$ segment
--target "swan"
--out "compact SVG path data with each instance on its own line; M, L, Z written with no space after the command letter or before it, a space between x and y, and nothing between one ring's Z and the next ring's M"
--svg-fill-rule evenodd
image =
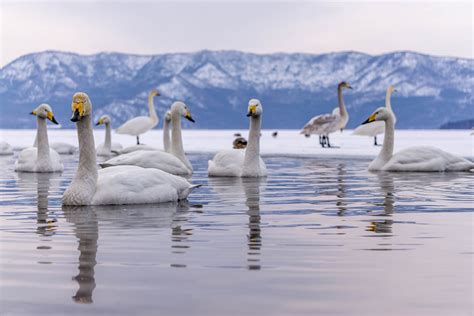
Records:
M59 155L56 151L50 148L48 139L47 130L46 119L51 120L54 124L58 124L54 117L51 107L47 104L41 104L34 110L30 114L37 116L37 147L30 147L25 149L20 152L17 160L15 163L15 171L26 172L61 172L64 168Z
M329 140L329 134L334 132L338 130L342 131L345 127L349 119L349 115L346 108L343 98L342 94L342 90L346 88L348 89L352 89L349 83L343 81L338 84L337 93L338 91L338 106L333 110L332 114L324 114L313 117L303 128L300 133L306 136L313 134L319 135L319 140L322 147L323 147L327 144L328 147L331 147Z
M144 133L147 132L157 125L159 121L159 119L156 113L153 102L153 97L161 95L156 89L152 89L149 94L148 98L149 116L140 116L129 120L122 125L116 129L116 133L121 134L125 134L133 136L136 136L138 146L140 144L139 140L139 136Z
M104 125L106 130L104 143L101 143L96 149L97 155L100 156L109 156L113 154L112 151L117 151L122 149L122 145L118 143L112 143L111 138L111 121L110 116L106 115L101 116L95 126Z
M71 155L73 154L77 151L77 147L73 145L67 144L69 143L59 142L55 142L50 144L50 148L54 150L59 154L66 155ZM37 137L36 135L35 140L33 146L33 147L37 147Z
M133 165L145 168L154 168L162 170L175 175L190 175L194 172L192 166L184 153L181 134L181 117L184 117L194 123L189 110L185 103L178 101L171 106L171 112L172 130L170 150L169 153L157 150L140 150L121 155L108 160L100 165L105 168L110 166L127 165Z
M368 124L361 125L354 130L353 135L364 136L369 136L374 137L374 145L378 147L377 140L377 135L384 133L385 128L385 124L380 121L375 121ZM394 117L394 124L396 124L396 117L392 109L391 104L391 97L392 93L397 91L393 85L390 85L387 90L386 95L385 104L385 108L390 111L391 111Z
M422 146L412 147L402 150L393 155L394 141L394 117L393 112L383 107L379 107L362 125L376 121L381 121L385 123L384 141L380 153L369 165L368 170L373 171L385 170L388 171L411 171L428 172L451 171L468 171L474 168L474 163L465 159L433 147Z
M236 177L265 177L267 174L266 166L259 153L260 143L261 118L263 111L263 107L259 100L255 99L251 99L248 104L248 111L247 116L250 117L250 122L248 142L245 150L239 149L226 150L217 153L212 160L208 161L208 175L211 176Z
M143 204L168 202L186 199L190 192L201 185L192 185L182 177L175 176L158 169L148 169L135 166L118 166L97 170L95 149L91 117L92 111L92 105L88 95L82 92L78 92L73 95L72 106L73 115L71 121L75 122L79 141L79 162L75 177L64 193L62 199L62 205L103 205L126 204Z
M0 144L0 155L13 155L13 147L8 143L4 141L1 141Z

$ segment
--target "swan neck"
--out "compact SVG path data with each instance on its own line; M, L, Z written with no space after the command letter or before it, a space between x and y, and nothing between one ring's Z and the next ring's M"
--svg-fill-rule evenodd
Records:
M191 172L194 171L191 164L185 155L182 141L181 124L181 117L178 111L172 111L171 118L172 125L171 142L170 153L182 161Z
M158 118L157 114L155 110L154 103L154 97L150 94L148 98L149 115L151 119L155 122L158 122Z
M42 118L38 117L37 118L37 137L36 135L37 154L38 160L48 160L49 162L49 143L48 139L47 130L46 120Z
M248 142L245 153L244 164L243 169L248 168L251 166L260 166L259 151L260 153L260 142L261 120L261 115L256 117L251 117L250 120L249 134L248 138Z
M394 120L392 116L391 116L385 121L385 125L384 140L383 145L378 157L378 159L382 159L382 161L387 162L390 160L393 155L394 145Z
M163 125L163 141L164 151L169 153L170 151L170 133L169 129L170 121L169 121L165 119Z
M345 116L347 115L347 111L345 105L342 92L342 87L338 87L338 92L337 90L338 96L338 105L340 112L341 116Z
M392 111L391 102L391 98L392 92L389 90L387 90L385 102L385 106L388 110Z
M96 157L95 146L92 127L92 123L91 116L89 115L76 123L77 127L77 131L79 144L79 163L77 171L74 182L86 182L87 185L94 187L94 192L98 176Z
M111 125L110 123L106 123L105 126L105 134L104 149L108 151L112 150L111 149Z

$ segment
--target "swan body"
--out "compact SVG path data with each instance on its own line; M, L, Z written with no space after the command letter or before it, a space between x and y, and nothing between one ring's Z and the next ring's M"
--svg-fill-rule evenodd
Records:
M266 166L259 153L260 143L261 116L263 112L263 108L259 100L255 99L249 100L248 115L250 118L250 124L249 135L246 149L237 149L221 151L216 154L213 159L208 162L208 176L233 177L265 177L267 174Z
M192 175L193 169L189 161L185 155L182 144L180 119L182 116L194 122L186 105L182 102L177 101L171 106L171 114L173 123L172 134L172 139L169 153L163 151L153 150L141 150L132 152L115 157L107 161L100 166L106 167L122 165L133 165L145 168L155 168L177 175Z
M73 97L72 107L73 113L72 121L76 123L79 142L79 163L75 178L64 193L62 200L62 205L101 205L158 203L176 201L186 199L190 192L200 185L192 185L185 179L157 169L147 169L136 166L115 166L98 171L96 165L96 157L91 118L92 106L89 98L86 93L78 92Z
M13 155L13 147L11 145L4 141L1 141L0 144L0 155Z
M402 150L393 155L394 139L394 116L391 111L381 106L362 124L366 124L375 121L380 121L385 122L384 142L381 150L379 154L369 165L368 169L371 171L390 171L403 172L407 171L416 172L429 172L452 171L469 171L474 168L474 163L468 160L433 147L422 146L412 147Z
M385 129L385 123L381 121L374 121L367 124L361 124L355 129L353 133L354 135L376 137L376 136L384 133ZM396 124L396 117L392 109L391 104L391 97L392 93L397 91L393 85L388 87L386 95L385 106L386 109L392 112L394 119L394 124ZM376 138L375 139L375 145L377 145Z
M125 134L137 137L137 144L140 144L139 140L139 136L150 130L154 127L159 123L159 119L156 113L153 102L153 97L159 96L158 90L154 89L149 93L148 102L149 112L149 116L140 116L129 120L115 130L119 134Z
M46 119L50 119L53 123L58 124L54 117L53 111L49 105L45 104L42 104L35 109L31 114L37 116L37 147L30 147L21 151L15 164L15 171L24 172L61 172L64 168L59 155L56 151L50 148L48 138L47 132Z
M331 114L324 114L316 116L309 120L307 124L303 128L300 132L300 134L309 135L315 134L321 136L327 140L328 147L330 147L329 138L329 134L333 133L339 130L343 130L347 124L349 119L349 115L345 106L342 94L342 90L345 88L352 89L352 87L346 82L341 82L338 86L338 106L333 110ZM325 143L320 141L321 146L324 147Z
M135 145L126 147L122 149L116 150L112 149L112 152L115 154L121 155L126 154L133 152L142 150L145 151L155 151L159 150L158 148L147 145L141 144L139 145Z
M50 148L54 149L58 154L66 155L70 155L74 154L77 150L77 147L73 145L67 143L61 142L53 142L55 143L51 143Z
M122 149L122 145L118 143L115 143L111 141L111 120L109 116L107 115L103 115L98 121L95 126L101 125L105 125L106 130L104 142L98 145L96 149L96 151L98 156L108 156L113 155L113 152L117 151Z

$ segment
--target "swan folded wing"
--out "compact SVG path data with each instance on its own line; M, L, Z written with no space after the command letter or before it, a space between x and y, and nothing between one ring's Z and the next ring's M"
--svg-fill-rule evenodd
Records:
M118 150L116 150L118 154L125 154L130 153L136 151L142 150L151 151L157 151L161 149L158 149L158 148L146 145L132 145L134 146L129 146L125 148Z
M118 166L99 170L98 180L96 190L92 202L93 205L135 204L145 204L178 201L183 195L183 193L189 193L191 188L196 187L190 185L188 181L183 178L169 174L161 170L155 169L147 169L134 166Z
M322 114L324 115L319 115L314 117L305 125L300 133L303 134L321 134L325 132L329 125L333 123L337 120L338 116L339 115L327 114Z
M213 160L209 160L208 165L208 172L209 176L223 176L236 177L240 176L242 171L245 154L245 150L237 149L232 150L228 150L219 152L214 156Z
M383 168L383 170L392 171L432 172L449 171L467 171L474 168L474 164L471 162L461 157L456 156L449 153L433 147L427 147L422 146L418 147L414 147L403 150L395 154Z
M153 120L149 117L145 116L140 116L132 119L126 122L118 128L116 129L116 133L121 134L126 134L130 135L137 136L146 132L150 129L156 126L158 122Z
M52 169L48 170L38 170L37 165L37 153L38 149L35 147L28 147L20 152L18 158L15 163L15 171L34 172L61 172L64 168L61 162L61 157L54 149L50 148L49 151L51 166Z
M177 158L171 154L160 151L135 151L130 153L121 155L108 160L102 165L107 166L131 165L145 168L150 168L159 169L172 174L177 175L186 175L190 174L189 169Z
M359 126L353 131L353 135L364 136L377 136L375 135L383 134L385 129L385 123L381 121L376 121Z

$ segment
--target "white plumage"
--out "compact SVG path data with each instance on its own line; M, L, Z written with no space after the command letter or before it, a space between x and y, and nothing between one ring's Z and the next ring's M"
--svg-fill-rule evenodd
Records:
M218 152L212 160L208 161L208 172L209 176L232 177L241 177L245 158L245 149L231 149ZM267 174L265 162L259 156L259 168L260 170L256 176L264 176Z
M153 102L153 96L159 96L158 90L154 89L150 93L148 98L149 116L140 116L129 120L115 130L119 134L125 134L137 137L137 144L139 144L139 136L149 131L159 123L159 119L156 113Z
M13 147L8 143L4 141L1 141L0 144L0 155L12 155L13 153Z
M53 142L55 143L51 143L50 148L54 149L58 154L67 155L71 155L77 152L77 147L73 145L67 143L61 142Z
M118 143L114 142L112 142L111 127L111 118L107 115L102 115L104 116L100 117L96 125L105 125L105 137L104 142L98 145L96 149L97 155L100 156L110 156L114 154L114 152L116 152L122 149L122 145Z

